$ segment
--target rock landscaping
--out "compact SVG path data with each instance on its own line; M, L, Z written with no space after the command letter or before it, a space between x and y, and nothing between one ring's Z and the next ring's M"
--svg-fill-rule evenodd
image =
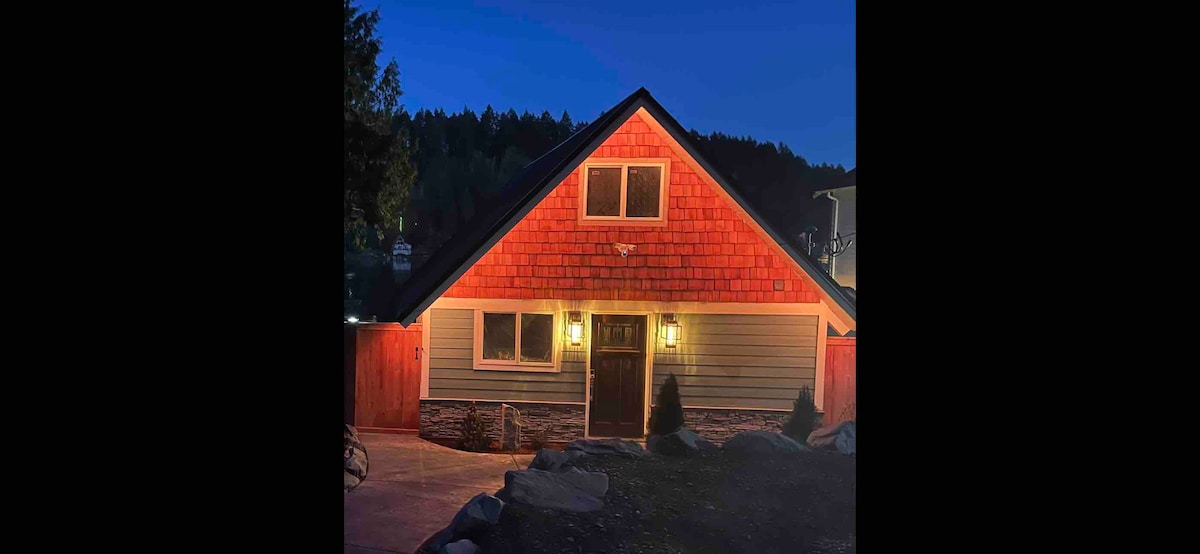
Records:
M465 540L475 546L471 539L476 538L498 522L505 503L496 497L485 493L481 493L470 500L460 509L449 525L433 537L424 545L423 550L430 553L439 553L447 552L447 548L453 543L459 543ZM463 552L469 545L458 545L456 550L448 550L452 552Z
M505 486L499 494L512 502L539 508L544 508L574 512L584 512L597 510L605 506L602 499L608 488L608 477L605 473L583 471L573 466L555 471L532 469L505 472Z
M528 467L531 469L537 469L549 471L557 471L571 465L580 458L587 456L584 452L577 450L562 452L546 449L540 449L535 456Z
M479 494L464 506L448 527L423 545L422 552L455 554L543 552L738 553L853 552L855 548L855 457L841 455L835 448L848 429L835 430L812 438L831 442L813 450L779 433L756 431L734 435L720 450L685 427L656 437L649 453L636 443L615 439L573 441L564 452L541 449L526 470L506 472L504 488L495 495ZM852 446L853 426L848 430Z
M616 455L629 458L639 458L648 454L639 443L613 438L611 439L582 439L573 441L567 445L567 452L578 451L588 454L601 456L608 455Z
M837 425L814 430L807 438L807 444L814 448L832 448L843 454L855 454L856 423L852 421L845 421Z
M807 447L780 433L775 433L764 431L749 431L738 434L724 443L723 450L727 452L745 455L762 455L798 453L808 451Z
M349 492L355 488L366 478L368 470L368 461L366 448L359 439L357 429L353 426L346 423L344 431L344 491Z
M674 432L661 435L652 435L647 440L647 450L652 453L670 456L682 456L698 454L702 452L713 452L718 449L713 443L700 437L697 433L685 427L681 427Z
M478 546L469 539L464 539L445 545L439 550L439 554L476 554L478 551Z

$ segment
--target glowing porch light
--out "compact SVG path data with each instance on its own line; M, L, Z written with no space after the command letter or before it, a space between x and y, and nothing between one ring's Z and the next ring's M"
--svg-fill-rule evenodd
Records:
M568 341L571 346L580 346L582 343L583 327L582 313L578 311L570 311L568 317Z
M681 333L681 326L675 319L674 314L665 314L663 326L665 343L664 347L672 349L676 348L679 342Z

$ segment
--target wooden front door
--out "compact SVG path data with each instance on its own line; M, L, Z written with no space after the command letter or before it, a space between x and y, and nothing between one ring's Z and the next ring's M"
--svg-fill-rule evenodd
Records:
M354 359L354 393L353 424L360 427L373 428L418 430L419 425L419 409L422 331L420 325L413 325L406 329L395 326L360 325L356 330Z
M589 435L611 437L641 437L644 433L644 408L646 353L646 315L592 315L591 353L591 397L589 417L590 424Z

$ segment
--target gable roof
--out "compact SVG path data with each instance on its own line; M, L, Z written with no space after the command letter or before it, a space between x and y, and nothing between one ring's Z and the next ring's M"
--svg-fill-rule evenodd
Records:
M855 305L836 282L793 248L761 218L721 173L701 156L691 135L642 87L585 127L519 171L492 202L493 209L474 218L468 226L453 237L403 284L384 313L405 326L410 324L521 220L620 126L640 109L645 109L724 190L819 287L852 320L856 319Z

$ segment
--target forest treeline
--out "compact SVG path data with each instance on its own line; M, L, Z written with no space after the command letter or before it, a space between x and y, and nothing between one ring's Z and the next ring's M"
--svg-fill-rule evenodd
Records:
M514 109L499 112L489 105L479 114L468 108L448 114L441 110L419 110L411 117L405 111L398 115L395 132L409 138L416 178L405 219L405 237L415 244L436 248L481 210L522 167L585 126L586 122L575 122L565 110L557 119L547 110L537 116L527 111L519 115ZM741 195L779 232L794 241L811 219L804 214L813 208L812 191L839 186L846 181L846 170L840 166L810 163L783 144L761 142L751 137L736 137L717 132L706 135L690 131L705 157L730 179Z
M401 102L400 70L394 60L381 68L377 63L383 40L375 34L380 17L378 9L366 12L344 0L344 137L343 232L348 253L367 250L388 252L396 235L402 232L418 253L428 254L440 247L479 212L521 168L585 126L586 122L575 122L565 110L556 118L548 111L518 114L515 110L498 111L489 105L480 114L466 107L449 115L443 109L408 111ZM813 165L784 145L715 132L706 135L690 130L703 154L774 229L803 251L798 235L821 218L812 191L846 184L846 168L827 164ZM740 106L730 105L724 109L736 111Z

